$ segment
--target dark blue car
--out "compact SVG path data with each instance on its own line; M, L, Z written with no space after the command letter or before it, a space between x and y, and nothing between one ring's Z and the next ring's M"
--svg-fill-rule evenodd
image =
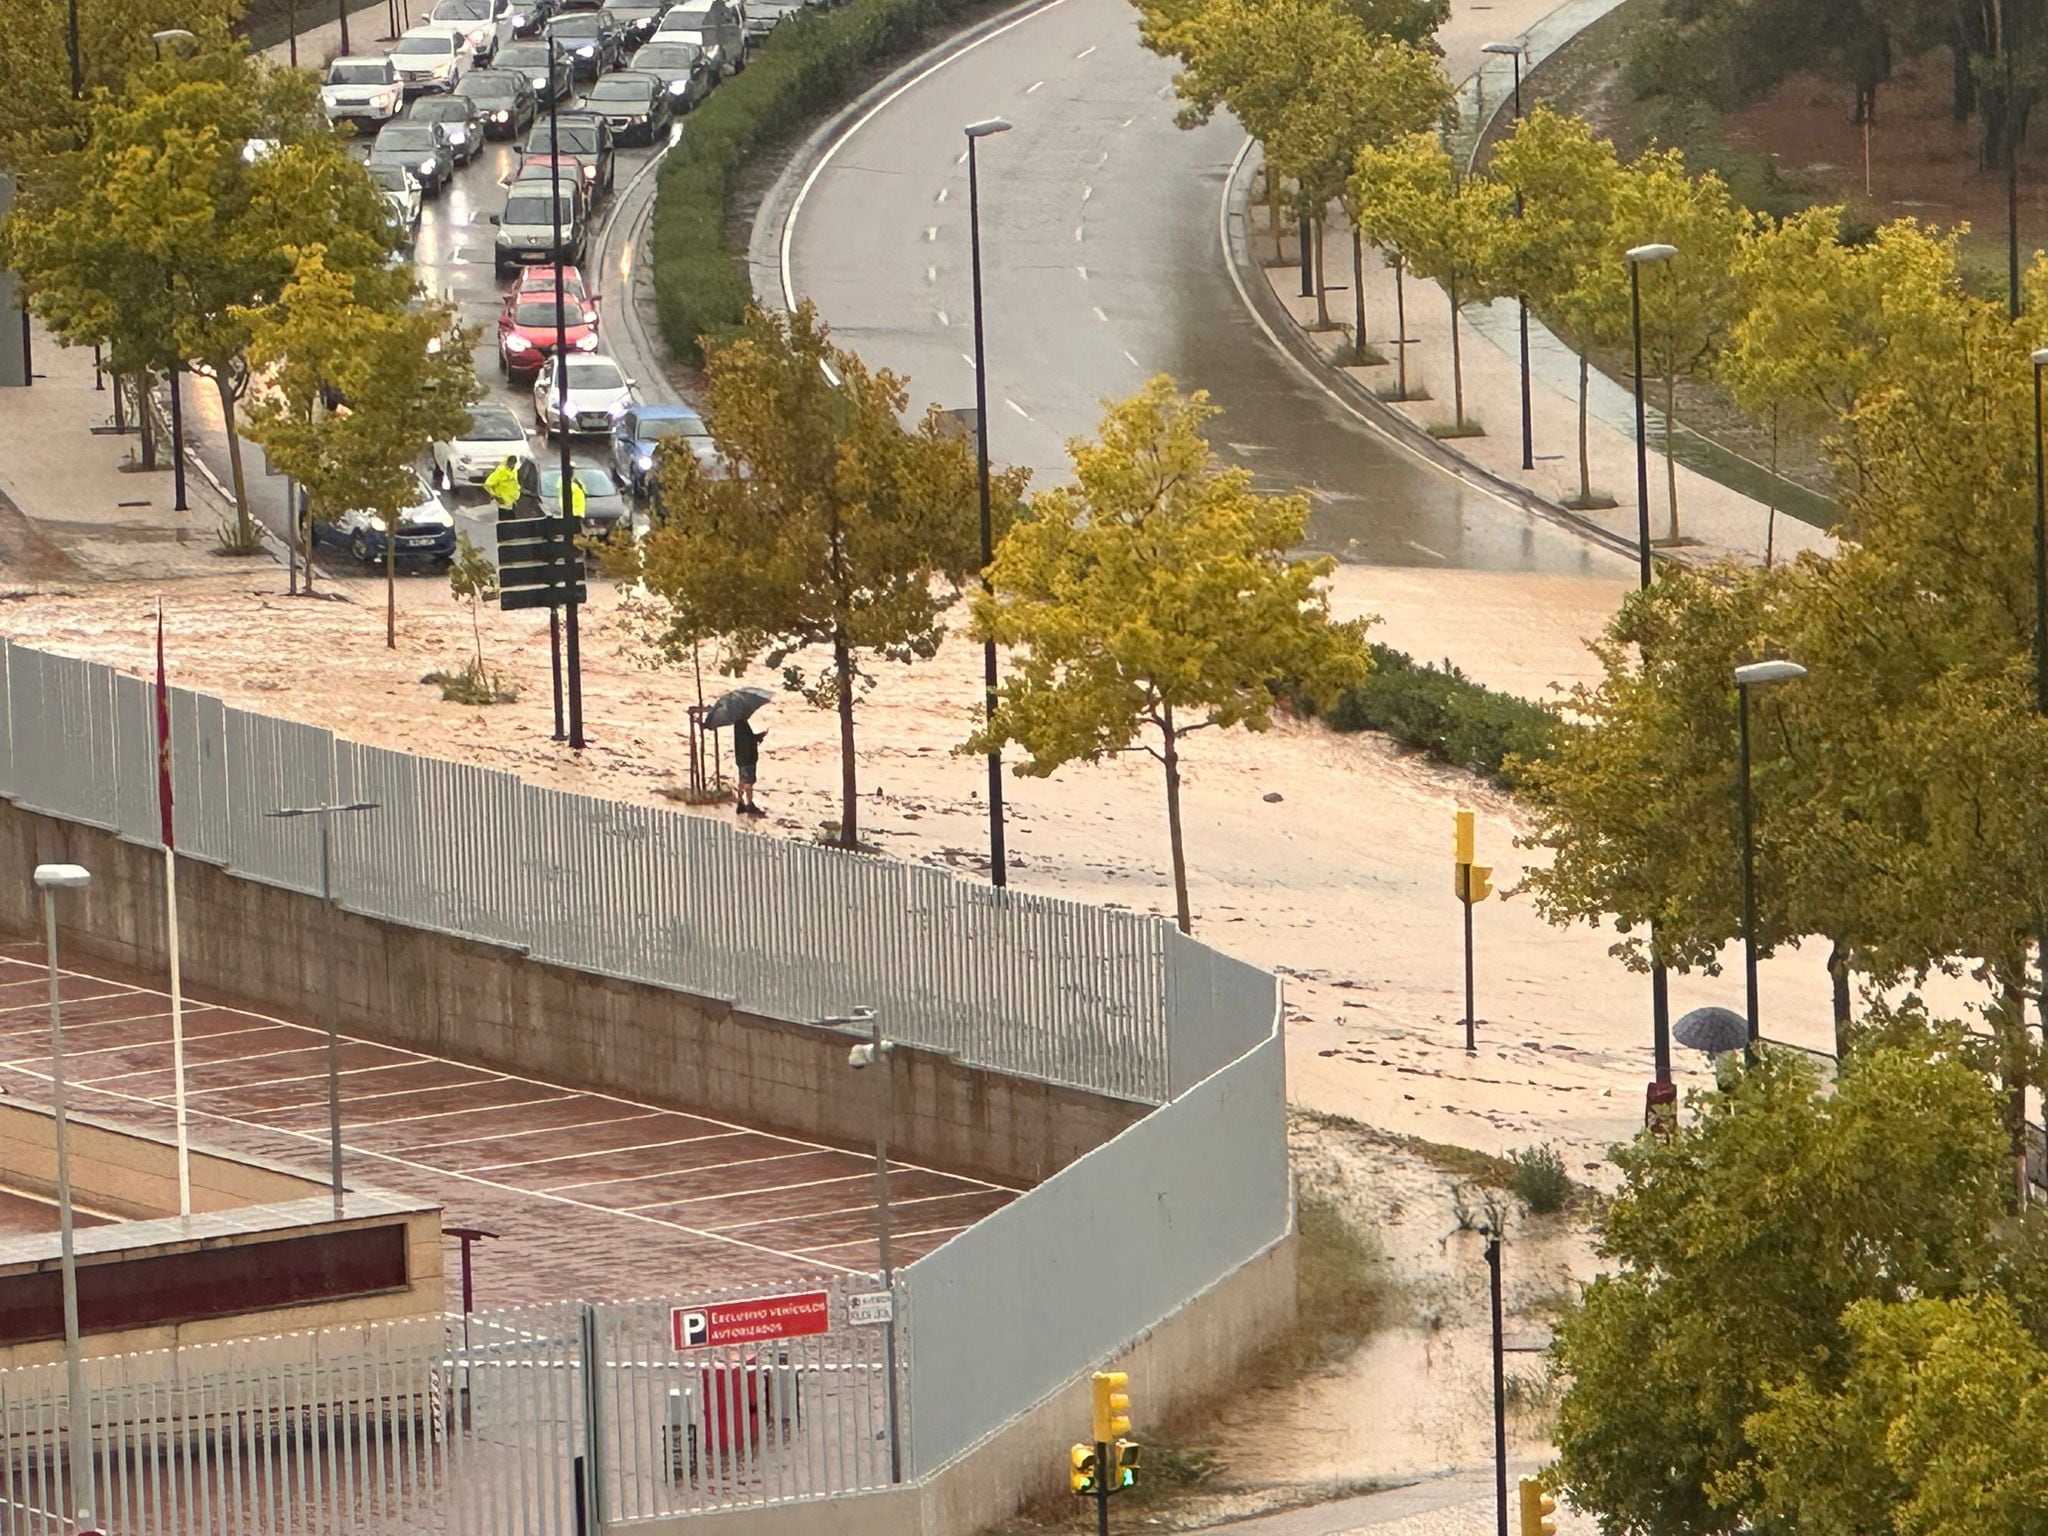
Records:
M678 405L636 403L616 419L611 446L611 461L614 477L636 496L645 496L650 490L656 447L664 439L684 439L701 460L713 454L712 438L703 420L693 409Z

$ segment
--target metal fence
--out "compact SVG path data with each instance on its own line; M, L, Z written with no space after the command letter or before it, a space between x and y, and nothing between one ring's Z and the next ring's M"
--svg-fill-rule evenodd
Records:
M173 783L180 851L256 879L315 894L320 888L316 818L274 819L267 811L339 798L373 800L380 810L335 820L332 859L333 895L351 911L520 948L551 962L726 999L752 1012L802 1022L831 1016L858 1002L880 1009L893 1036L979 1065L1154 1103L1203 1078L1262 1039L1270 1008L1246 1005L1272 978L1184 939L1164 920L991 887L931 868L753 834L707 818L534 787L504 773L351 743L319 729L237 709L187 690L172 690ZM0 791L31 809L99 826L157 845L155 716L150 685L102 665L9 643L0 652Z
M826 1283L832 1331L760 1347L674 1348L668 1302L547 1306L296 1334L86 1361L85 1377L96 1525L129 1536L392 1536L430 1530L454 1536L574 1536L579 1485L596 1530L611 1522L860 1492L888 1486L881 1338L874 1328L845 1328L845 1296L874 1280L839 1276ZM12 1536L67 1536L75 1528L65 1368L56 1364L0 1371L0 1530Z

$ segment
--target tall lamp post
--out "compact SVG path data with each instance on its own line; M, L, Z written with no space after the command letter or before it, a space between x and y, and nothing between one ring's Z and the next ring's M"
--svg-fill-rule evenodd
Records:
M2048 367L2048 347L2032 351L2035 467L2035 659L2037 712L2048 718L2048 482L2044 482L2043 370Z
M1630 274L1638 512L1639 588L1648 590L1653 576L1648 503L1647 433L1643 389L1640 271L1645 264L1662 262L1677 254L1676 247L1666 244L1645 244L1625 252ZM1651 921L1654 1085L1651 1102L1675 1104L1672 1085L1670 1019L1667 972L1660 959L1655 959L1656 923Z
M1733 670L1738 697L1739 793L1742 832L1743 932L1747 1017L1747 1058L1754 1062L1759 1035L1759 994L1755 902L1754 851L1749 714L1749 689L1805 678L1806 668L1788 660L1772 660L1739 666Z
M87 888L91 878L87 870L75 864L45 864L35 867L33 881L41 896L45 924L49 1006L52 1041L52 1096L59 1226L63 1325L66 1369L71 1501L75 1525L82 1532L93 1526L94 1470L80 1346L80 1328L74 1238L74 1216L70 1176L57 938L56 892Z
M880 1275L884 1292L889 1295L890 1314L885 1324L885 1393L891 1484L902 1480L899 1434L896 1325L894 1317L892 1222L888 1153L888 1135L893 1113L893 1090L891 1060L895 1043L884 1037L877 1011L870 1007L856 1007L850 1015L824 1020L829 1024L866 1026L871 1039L850 1049L848 1065L857 1070L874 1069L873 1112L875 1132L876 1221Z
M1519 344L1521 399L1522 467L1525 471L1534 469L1531 399L1528 305L1525 294L1518 294ZM1509 42L1495 42L1484 45L1483 53L1512 58L1514 77L1513 106L1514 119L1518 125L1522 117L1521 82L1521 65L1524 52L1524 44ZM1524 200L1518 187L1515 193L1516 218L1522 217Z
M557 99L553 83L560 46L552 32L547 39L550 83L548 115L555 277L556 341L554 364L556 372L559 456L558 516L573 518L575 496L570 438L572 424L569 407L569 357L566 339L566 298L563 244ZM578 606L574 599L577 583L572 583L562 617L568 678L568 742L572 750L582 751L586 744L583 730Z
M330 1175L333 1211L336 1220L344 1215L344 1196L339 1081L338 1005L330 975L324 988L327 1035L327 1067L330 1146ZM285 819L316 816L319 830L319 867L323 908L333 909L331 870L331 823L333 815L381 809L377 802L359 801L284 808L264 813L271 818ZM331 957L332 946L322 946L323 957ZM324 962L331 971L331 958Z
M1010 130L1011 125L1004 119L993 118L966 125L970 202L970 234L976 398L976 434L983 588L992 591L990 575L993 557L990 463L978 201L977 144L981 139ZM1001 754L993 745L987 757L992 885L1003 887L1007 884ZM997 707L998 667L995 641L991 637L984 645L985 717L992 723Z

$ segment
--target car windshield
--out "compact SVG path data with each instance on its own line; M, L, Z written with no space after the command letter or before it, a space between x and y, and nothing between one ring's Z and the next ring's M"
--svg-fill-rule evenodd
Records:
M550 33L559 37L569 36L580 37L597 36L603 29L603 23L597 13L574 13L553 19L548 25Z
M546 154L559 147L560 152L570 154L596 154L600 136L593 125L560 121L552 143L545 123L538 125L530 138L527 148L531 151Z
M331 85L368 85L390 83L391 69L384 61L355 63L338 62L331 67L326 82Z
M657 70L664 69L686 70L692 68L702 51L694 44L672 41L647 44L634 59L636 68Z
M446 35L401 36L392 49L394 54L412 56L445 56L454 52L454 40Z
M457 121L466 120L471 110L466 99L444 97L424 97L414 103L408 115L416 120L431 122L453 120Z
M466 98L489 100L513 98L517 96L518 77L499 70L474 72L466 76L457 88L457 94Z
M472 408L472 426L462 437L464 441L523 441L525 434L519 422L512 412L501 407L478 406Z
M680 25L700 29L710 25L712 12L710 6L677 6L669 12L666 19L674 21Z
M545 70L549 61L549 49L544 45L523 43L504 48L497 56L499 69Z
M625 387L624 378L617 365L611 361L584 359L571 361L567 370L569 389L577 391L596 391L619 390Z
M544 298L522 301L516 305L513 317L515 324L523 327L552 328L556 321L556 305L553 297L551 293ZM565 295L565 325L570 328L579 328L584 324L582 307L576 300Z
M392 123L379 132L375 147L379 150L395 150L403 152L430 151L437 148L435 132L431 123Z
M641 439L649 441L707 435L705 426L701 419L695 416L645 418L640 422L638 430Z
M551 225L554 217L549 196L542 194L518 195L509 198L501 218L501 224L520 226ZM565 196L560 203L564 224L573 223L574 203Z
M660 34L664 39L685 41L701 49L708 45L708 40L702 31L692 29L687 31L665 31Z
M590 465L577 465L572 472L588 498L617 494L617 487L606 470ZM549 499L558 495L561 479L559 468L543 471L541 479L541 494Z
M442 0L431 13L431 19L438 21L492 20L492 0Z
M404 192L408 190L407 174L403 168L389 164L370 167L372 177L382 189L393 192Z
M616 75L596 82L587 93L586 99L596 101L632 101L645 102L649 94L649 83L645 80Z

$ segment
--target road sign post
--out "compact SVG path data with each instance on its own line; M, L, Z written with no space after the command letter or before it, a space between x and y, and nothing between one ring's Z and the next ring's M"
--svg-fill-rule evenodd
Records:
M1464 1016L1465 1048L1468 1054L1476 1054L1476 1013L1474 995L1474 973L1473 906L1491 894L1491 867L1475 864L1474 813L1467 809L1454 812L1454 892L1462 907L1465 1008Z

